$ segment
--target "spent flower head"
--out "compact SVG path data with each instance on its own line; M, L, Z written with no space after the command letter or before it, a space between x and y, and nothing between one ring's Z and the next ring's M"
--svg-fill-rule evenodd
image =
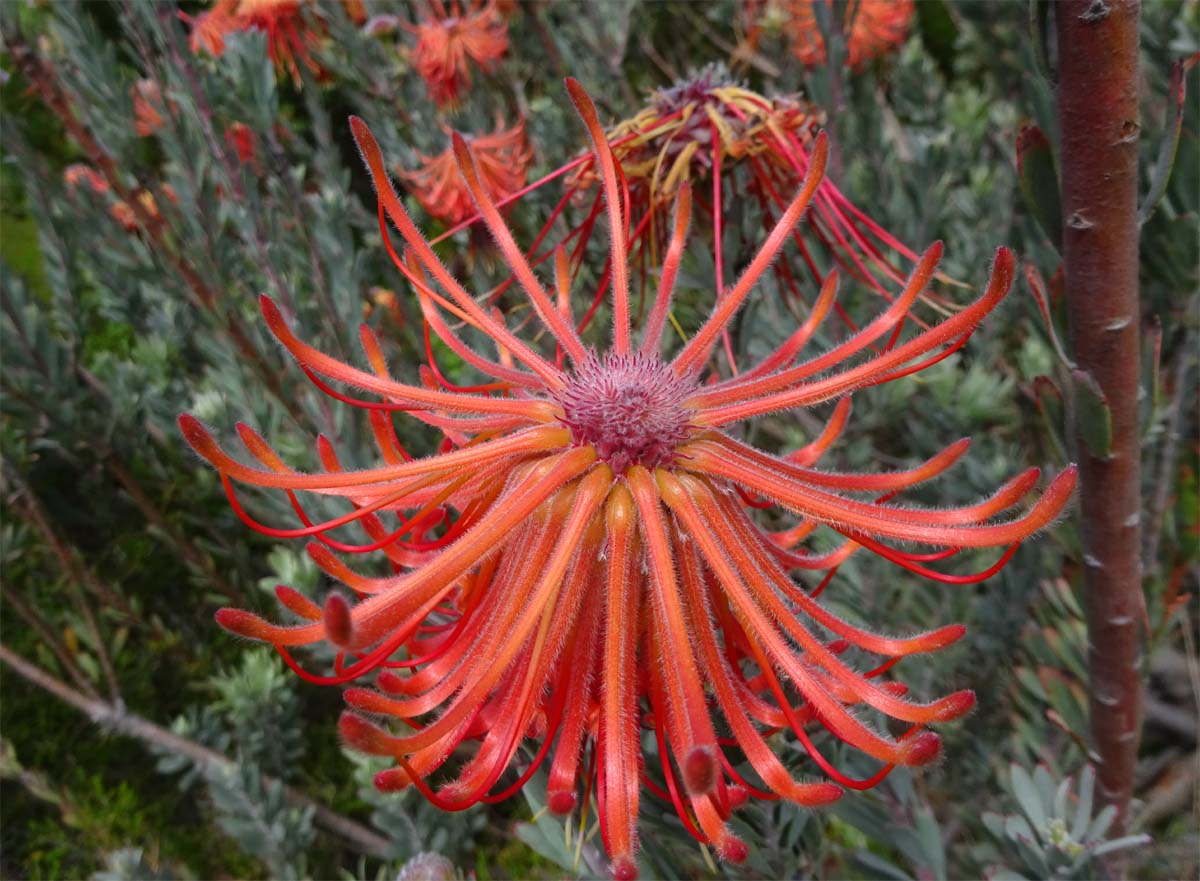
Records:
M822 118L816 107L793 96L766 97L740 85L722 64L711 64L653 95L644 110L609 129L609 137L629 198L630 251L638 279L645 285L671 237L670 208L681 185L690 183L697 198L691 203L706 215L718 290L725 290L730 255L725 253L724 207L731 198L756 207L766 235L786 210L789 197L808 172L811 152ZM794 308L823 285L826 273L820 266L828 257L843 272L890 300L888 284L902 284L905 276L897 260L915 264L919 255L848 200L830 180L822 179L804 219L819 245L804 236L799 228L789 230L804 266L797 271L787 259L776 262L771 269L788 305ZM578 239L571 252L572 265L577 267L596 216L603 211L601 195L598 191L589 212L571 231ZM598 166L591 160L582 163L569 180L578 189L593 187L598 177ZM942 308L940 295L926 290L920 298ZM835 303L846 324L853 326Z
M474 387L452 386L431 362L420 386L392 379L377 337L364 326L360 334L369 370L345 364L299 340L276 304L261 300L266 324L306 374L331 396L367 411L385 464L369 470L345 470L327 439L317 440L322 472L296 472L252 428L237 427L253 466L233 457L189 414L179 420L188 443L217 469L241 518L269 536L311 538L310 556L355 596L334 590L320 604L284 586L277 598L298 623L275 624L247 611L224 609L216 619L236 635L271 643L306 680L350 684L339 729L348 745L397 762L375 778L381 790L413 787L449 811L511 796L548 762L548 807L564 814L594 795L614 878L635 878L639 806L646 793L671 803L689 833L730 862L743 860L748 849L727 821L751 797L818 806L880 781L893 767L926 765L940 753L940 737L927 726L961 717L976 700L969 690L920 701L889 673L903 658L948 647L965 633L956 623L904 638L881 635L837 616L817 600L841 562L863 547L909 570L956 584L980 582L1004 564L1021 541L1056 518L1073 492L1075 469L1065 469L1027 509L1012 513L1039 482L1036 468L1018 475L985 500L957 508L929 509L892 501L897 492L943 473L968 449L960 440L917 468L879 473L837 473L813 467L845 425L851 391L905 377L957 351L1010 288L1013 254L1000 248L982 296L932 327L901 335L909 310L935 274L942 246L928 248L888 308L824 353L799 357L837 297L837 272L829 271L809 318L760 364L732 378L715 371L714 347L819 195L827 152L824 135L812 139L804 176L750 262L687 341L666 354L663 337L691 211L691 188L681 181L655 301L636 335L630 309L628 214L611 148L587 93L570 79L567 85L593 143L611 236L612 345L600 353L582 339L571 306L568 255L556 249L554 287L548 290L516 244L482 180L470 146L456 135L452 148L464 182L559 356L525 342L450 275L406 213L388 178L385 161L366 124L352 118L352 129L377 189L381 228L396 265L413 288L429 326L455 354L488 378ZM738 439L731 429L757 416L837 401L822 436L789 455L772 456ZM241 508L233 483L284 490L304 525L285 529L258 524ZM412 459L398 442L391 419L405 412L445 434L438 454ZM833 764L816 736L821 730L877 760L878 772L856 779ZM825 780L796 780L766 738L790 730ZM930 564L977 548L1003 548L999 560L977 574L944 574ZM310 674L291 657L294 648L322 642L338 651L332 674ZM313 523L300 494L345 501L345 514ZM383 578L356 571L343 555L385 554L394 573ZM815 554L799 544L822 524L845 537L836 550ZM756 512L768 506L792 520L782 531L765 527ZM905 724L898 737L866 721L865 710ZM489 337L497 353L475 349L460 332ZM642 730L657 739L657 761L646 761ZM391 249L386 221L398 230L407 252ZM871 661L853 664L844 654L852 647ZM517 763L523 744L534 757Z

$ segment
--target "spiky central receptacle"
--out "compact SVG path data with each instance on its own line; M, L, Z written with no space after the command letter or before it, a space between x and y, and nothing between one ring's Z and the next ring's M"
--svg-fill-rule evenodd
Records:
M580 365L558 398L564 412L563 421L570 430L576 444L592 446L600 457L618 474L634 463L652 468L671 463L676 447L690 434L689 409L683 404L694 385L676 376L673 370L656 356L639 353L621 354L610 352L600 358L592 354Z

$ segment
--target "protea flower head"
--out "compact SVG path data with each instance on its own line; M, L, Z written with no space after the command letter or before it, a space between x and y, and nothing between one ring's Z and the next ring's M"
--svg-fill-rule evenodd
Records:
M519 121L506 130L498 120L495 132L468 139L478 170L480 182L493 201L499 201L517 192L526 182L528 170L533 160L533 149L529 143L524 120ZM449 224L457 224L475 215L477 210L475 202L458 172L458 166L452 147L433 157L419 155L420 167L412 171L397 168L397 173L425 210L433 217Z
M469 7L464 0L430 0L431 15L413 27L401 22L401 26L415 33L417 40L412 56L415 69L426 83L433 101L440 107L452 107L457 105L463 92L471 84L471 62L486 71L491 70L508 50L507 24L494 0L471 0Z
M217 622L238 635L272 644L308 681L365 684L348 689L340 730L347 744L398 763L375 778L384 791L414 786L435 804L451 810L508 797L549 761L549 808L563 814L594 795L614 878L635 878L639 805L644 789L672 803L688 832L731 862L745 858L748 847L728 827L729 815L751 796L817 806L881 780L895 765L922 766L939 754L940 738L926 727L959 717L975 703L970 690L920 702L883 674L906 656L940 650L964 635L958 624L903 638L883 636L834 615L816 599L840 562L862 546L908 569L955 583L978 582L998 569L1023 539L1054 520L1073 492L1074 468L1063 471L1025 512L1006 515L1034 489L1039 473L1032 468L975 505L935 510L891 502L894 493L945 472L968 448L962 440L912 470L862 474L833 473L813 466L844 425L851 391L913 374L961 347L1012 285L1014 256L1000 248L982 296L933 327L903 336L906 314L935 272L942 246L928 248L894 300L878 317L826 352L798 358L837 296L837 273L830 272L809 318L761 364L733 378L715 373L714 346L817 198L828 151L823 134L813 139L805 176L754 257L686 342L665 355L662 338L689 223L691 188L681 184L655 302L638 334L631 325L626 205L612 152L588 95L571 79L567 86L593 142L610 225L612 338L603 352L584 342L571 311L566 254L557 249L554 290L547 289L519 249L482 182L469 144L455 135L454 151L463 180L562 360L524 341L450 276L397 199L376 141L361 119L350 123L378 192L381 230L390 219L408 249L392 258L415 292L429 325L452 351L489 378L471 388L450 385L431 363L421 386L392 379L375 335L360 332L369 370L342 363L299 340L276 304L262 298L268 327L313 381L335 398L368 410L385 465L347 472L327 440L318 440L321 473L294 471L252 428L237 428L254 466L230 456L193 416L179 419L185 439L218 470L240 517L271 536L314 538L308 550L319 566L356 596L331 591L321 604L281 586L277 598L300 623L275 624L247 611L222 609ZM837 400L826 432L788 456L772 456L737 439L728 429L753 417ZM234 482L285 491L304 525L280 530L255 523L238 503ZM390 419L406 412L445 433L440 453L413 460L399 444ZM821 729L879 761L879 771L864 780L850 777L828 760L814 735ZM765 738L779 730L792 731L826 781L795 780ZM973 575L940 575L928 563L974 548L1005 548L998 562ZM331 675L304 672L290 655L295 647L324 641L339 652ZM345 500L348 511L322 523L308 518L300 493ZM386 553L395 574L369 578L344 561L342 554ZM814 554L796 546L821 524L841 533L846 541L832 553ZM906 723L904 734L890 737L863 719L863 708ZM769 505L792 518L793 526L774 532L761 525L755 512ZM640 734L647 727L658 740L658 761L645 761ZM489 338L501 356L471 347L459 330ZM877 659L858 668L840 657L851 646ZM363 544L343 533L355 524L367 534ZM927 554L900 549L897 542L930 546ZM527 762L516 758L526 742L536 754Z
M906 38L914 10L913 0L859 0L846 4L844 27L847 38L847 65L853 70L860 70L872 60L883 56L899 47ZM760 12L757 1L748 5L750 19L756 22L765 17L779 23L794 55L808 68L816 67L826 63L826 51L813 4L823 0L767 0L766 9ZM824 0L832 10L832 0Z

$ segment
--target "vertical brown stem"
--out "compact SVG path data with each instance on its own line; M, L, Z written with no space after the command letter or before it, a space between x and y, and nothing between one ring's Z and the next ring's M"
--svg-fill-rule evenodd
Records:
M1077 428L1081 485L1080 507L1084 548L1092 730L1102 802L1116 806L1123 826L1132 792L1140 726L1143 599L1141 590L1139 449L1139 339L1137 194L1138 108L1137 81L1139 0L1061 0L1055 8L1059 64L1058 100L1062 142L1063 239L1070 335L1078 367L1095 378L1111 409L1112 437L1110 454L1102 457L1088 447Z

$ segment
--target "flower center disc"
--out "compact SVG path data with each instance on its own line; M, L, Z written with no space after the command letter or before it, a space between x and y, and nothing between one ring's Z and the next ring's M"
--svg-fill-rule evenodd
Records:
M657 357L640 353L622 354L607 352L601 360L592 354L578 367L558 399L564 411L563 419L577 445L591 445L601 459L609 463L615 473L622 474L629 465L638 464L651 469L668 464L673 460L675 448L689 435L689 410L683 403L693 387L692 383L681 380Z

